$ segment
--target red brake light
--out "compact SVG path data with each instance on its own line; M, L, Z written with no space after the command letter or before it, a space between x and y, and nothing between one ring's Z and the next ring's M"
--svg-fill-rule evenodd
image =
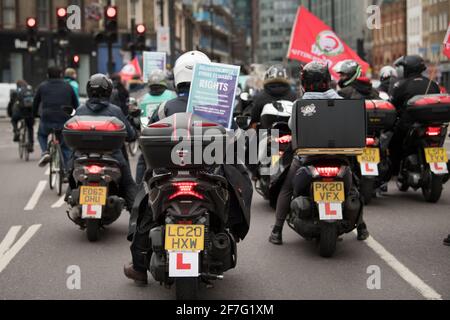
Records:
M124 129L122 125L111 122L88 121L82 121L80 122L75 122L67 124L66 127L67 129L77 131L104 131L109 132L120 131Z
M216 123L212 123L208 122L196 121L198 122L194 122L193 125L195 127L216 127L217 125Z
M426 133L427 136L439 136L441 133L441 127L428 127Z
M93 175L100 174L103 170L103 168L97 165L91 165L84 167L86 171L90 174L95 174Z
M280 144L287 144L292 142L292 136L290 135L286 135L275 139L276 142Z
M195 187L199 184L198 183L192 182L182 182L178 183L174 183L172 184L175 188L176 192L168 198L170 199L168 200L172 200L178 197L183 196L191 196L199 199L202 200L204 199L203 195L200 194L195 191Z
M318 172L321 177L335 177L339 174L340 168L341 167L316 167L317 172Z
M367 138L366 141L366 146L374 146L375 144L375 139L373 138Z
M153 123L155 124L151 124L147 127L152 128L158 129L161 128L167 128L171 127L171 125L167 123Z

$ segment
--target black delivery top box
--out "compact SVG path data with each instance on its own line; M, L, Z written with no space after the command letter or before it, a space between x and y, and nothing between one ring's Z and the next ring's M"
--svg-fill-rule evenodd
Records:
M298 100L293 107L292 122L293 139L292 143L293 147L300 154L332 153L341 154L356 154L361 153L366 144L367 122L365 104L365 100Z

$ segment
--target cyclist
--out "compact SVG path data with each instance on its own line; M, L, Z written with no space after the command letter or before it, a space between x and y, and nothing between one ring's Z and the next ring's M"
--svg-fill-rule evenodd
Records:
M11 92L10 101L8 105L8 114L11 118L11 123L13 127L14 135L14 142L19 142L19 137L18 122L24 118L28 131L28 139L29 143L28 147L28 151L32 154L34 147L34 120L32 111L34 95L33 88L29 86L27 82L23 80L19 80L16 84L17 86L17 90Z
M77 97L78 101L79 101L80 96L79 95L79 85L77 81L77 73L75 69L71 68L67 68L65 71L65 76L64 80L71 85Z
M42 103L42 107L40 117L41 119L38 134L38 138L42 153L42 157L39 163L39 167L44 167L51 159L48 149L48 137L53 130L62 130L65 124L70 118L62 109L63 106L70 106L77 110L79 105L78 100L74 91L70 85L63 80L61 68L51 66L48 70L48 80L43 82L39 87L36 93L33 104L33 113L34 117L38 117L39 108ZM70 157L71 152L64 142L62 137L59 136L65 164Z

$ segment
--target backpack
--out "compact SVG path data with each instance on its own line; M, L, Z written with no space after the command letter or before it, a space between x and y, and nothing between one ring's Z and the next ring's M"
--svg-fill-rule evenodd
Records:
M19 108L21 109L25 109L30 110L33 106L34 96L34 92L31 86L28 86L17 91L17 103Z

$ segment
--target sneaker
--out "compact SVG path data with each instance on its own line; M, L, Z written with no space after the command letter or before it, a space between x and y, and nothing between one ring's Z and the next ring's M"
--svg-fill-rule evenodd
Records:
M450 246L450 234L445 240L444 238L443 244L446 246Z
M45 167L51 160L50 154L47 152L43 154L38 164L40 168L41 167Z
M269 238L269 242L275 245L281 245L283 244L282 235L282 229L275 227L274 228Z
M29 153L31 154L34 153L34 146L33 145L29 145L27 148Z
M19 142L20 140L20 138L19 133L14 133L13 142Z
M134 265L130 263L128 266L124 266L124 273L127 278L135 281L136 284L141 285L147 285L148 283L148 277L147 272L140 272L135 270L133 266Z

